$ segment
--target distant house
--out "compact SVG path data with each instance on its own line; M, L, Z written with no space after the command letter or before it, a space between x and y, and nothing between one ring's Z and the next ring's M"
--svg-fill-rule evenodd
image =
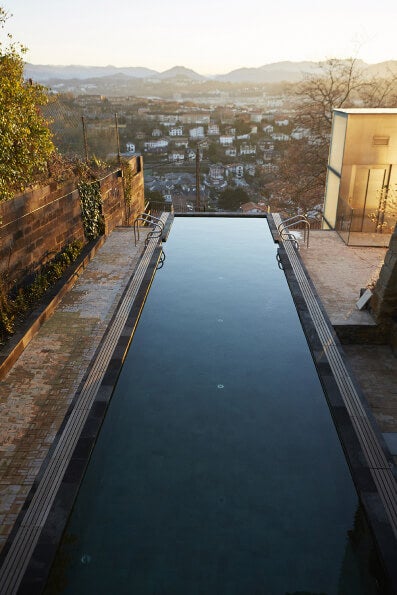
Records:
M221 135L219 139L219 143L223 146L232 145L234 141L235 137L231 135Z
M259 123L262 121L263 115L261 111L254 111L250 113L250 118L251 122L258 123Z
M168 154L168 160L171 162L180 162L185 160L185 154L181 152L173 151Z
M288 134L280 133L272 133L271 136L273 140L282 141L288 141L290 140L290 136Z
M179 126L175 127L171 127L169 130L169 136L176 137L178 136L179 137L183 136L183 128L182 126Z
M274 130L274 126L270 125L267 125L262 128L262 129L265 134L272 134Z
M161 137L162 135L162 131L160 129L156 128L152 131L152 137Z
M228 176L233 175L237 178L243 178L244 174L244 165L240 163L241 164L230 164L225 166L225 173L226 177L230 177Z
M291 133L291 138L295 139L296 140L300 140L308 136L309 135L309 131L307 129L299 127L296 127Z
M210 124L210 119L211 117L209 112L203 112L199 111L197 112L191 112L179 115L179 119L181 123L188 124L203 124L207 125Z
M237 155L237 151L236 147L232 146L225 148L225 155L229 156L230 157L236 157Z
M284 119L275 120L275 125L280 126L288 126L289 122L289 119L286 118Z
M219 164L211 164L209 167L209 177L213 180L218 180L223 179L225 169L223 165Z
M166 139L157 139L159 140L145 141L144 146L145 150L150 151L154 151L163 150L167 148L169 143Z
M267 207L253 202L247 202L249 203L245 203L240 206L240 210L245 214L260 214L266 212L267 212Z
M207 134L210 136L215 135L219 135L220 132L219 127L217 124L209 124L207 130Z
M203 126L199 126L189 130L189 134L190 138L195 139L200 139L204 138L205 134L204 133L204 128Z
M177 137L173 142L173 143L176 148L183 148L187 149L189 143L187 138L185 137Z
M127 142L126 144L126 148L127 152L131 152L134 153L136 149L135 144L131 142Z
M240 151L239 154L242 155L255 155L256 153L256 146L248 144L249 143L242 143L240 147Z

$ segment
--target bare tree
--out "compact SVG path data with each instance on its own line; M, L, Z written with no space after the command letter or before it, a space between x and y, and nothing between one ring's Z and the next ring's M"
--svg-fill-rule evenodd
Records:
M369 77L356 58L346 60L330 59L319 64L319 70L314 74L307 76L298 86L295 93L296 114L293 120L294 129L300 129L302 138L296 141L291 140L278 161L279 172L277 178L272 184L270 189L273 195L273 203L278 203L293 212L299 209L308 210L323 201L332 119L332 113L334 108L346 108L354 106L377 107L386 107L395 104L397 96L397 75L392 73L388 76L381 78Z

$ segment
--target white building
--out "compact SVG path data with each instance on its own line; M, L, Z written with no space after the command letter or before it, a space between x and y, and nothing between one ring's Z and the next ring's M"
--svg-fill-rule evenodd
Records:
M132 152L134 153L136 149L135 144L130 142L127 142L126 144L126 148L127 152Z
M184 161L185 157L185 154L180 152L175 151L168 153L168 160L171 162L179 162Z
M225 174L228 178L230 175L234 175L237 178L241 179L244 175L244 165L242 164L231 164L226 166L225 167Z
M219 135L220 132L219 127L217 124L209 124L207 130L207 134L210 136L215 135Z
M235 137L231 135L221 135L219 139L219 143L223 146L228 146L233 144Z
M223 165L219 164L211 164L209 167L209 177L213 180L219 180L223 179L225 169Z
M282 141L288 141L290 140L290 136L286 134L280 133L273 133L271 136L273 140Z
M184 136L183 135L183 130L182 126L178 126L176 127L171 127L169 130L169 136L176 137Z
M267 125L262 128L262 129L265 134L267 134L271 135L273 133L274 129L275 128L271 125Z
M229 156L230 157L236 157L237 155L237 150L234 146L230 146L225 149L225 155Z
M161 137L162 135L162 131L160 129L156 128L152 131L152 137Z
M200 139L204 138L204 127L202 126L198 126L198 127L190 129L189 132L189 134L190 138L195 139Z
M255 155L256 153L256 147L247 143L242 143L240 147L240 155Z
M250 114L250 118L251 122L258 123L260 123L263 117L263 116L262 112L253 112Z
M159 150L164 149L169 146L167 145L169 144L167 140L165 139L157 139L159 140L145 141L144 146L145 150Z

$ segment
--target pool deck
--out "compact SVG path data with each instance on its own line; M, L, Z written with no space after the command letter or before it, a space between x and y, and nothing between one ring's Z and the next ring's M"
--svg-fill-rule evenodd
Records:
M111 234L59 305L50 319L45 322L4 379L0 381L0 460L0 551L2 548L3 578L5 564L24 525L20 512L28 510L53 453L53 444L58 441L65 428L65 421L86 387L100 381L89 376L93 360L110 357L111 347L105 347L105 355L101 354L101 348L105 344L120 310L131 308L134 297L126 295L142 260L145 234L135 248L132 229L118 228ZM377 272L385 253L383 248L355 248L346 246L335 232L314 232L310 233L310 248L301 247L300 255L319 295L332 324L371 324L368 312L360 312L354 307L360 291ZM397 387L396 360L387 347L380 345L348 345L343 349L371 407L380 429L397 462ZM16 592L17 586L2 589L0 572L0 592ZM40 530L46 520L42 518L34 522ZM23 574L23 564L16 558L14 562ZM106 372L104 361L96 376ZM156 249L153 241L151 253Z
M375 323L368 310L359 311L356 307L356 303L360 296L360 290L377 278L386 252L386 248L375 248L347 246L335 231L311 231L310 236L310 244L308 249L302 245L300 249L301 257L331 322L335 327L348 326L374 325ZM367 344L353 344L343 345L344 351L356 377L359 382L378 425L397 464L397 359L387 345Z

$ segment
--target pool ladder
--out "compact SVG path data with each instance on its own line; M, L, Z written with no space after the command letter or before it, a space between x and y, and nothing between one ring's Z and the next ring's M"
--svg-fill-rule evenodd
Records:
M308 249L309 245L310 223L308 219L305 215L297 215L284 220L278 225L277 229L280 236L283 241L290 241L298 251L300 246L296 237L289 229L298 225L304 225L304 241Z
M144 212L139 215L134 221L133 225L134 231L134 235L135 247L139 238L139 229L141 224L153 227L153 230L149 232L146 238L145 242L145 246L147 246L151 238L161 238L164 228L164 223L161 219L150 214Z

